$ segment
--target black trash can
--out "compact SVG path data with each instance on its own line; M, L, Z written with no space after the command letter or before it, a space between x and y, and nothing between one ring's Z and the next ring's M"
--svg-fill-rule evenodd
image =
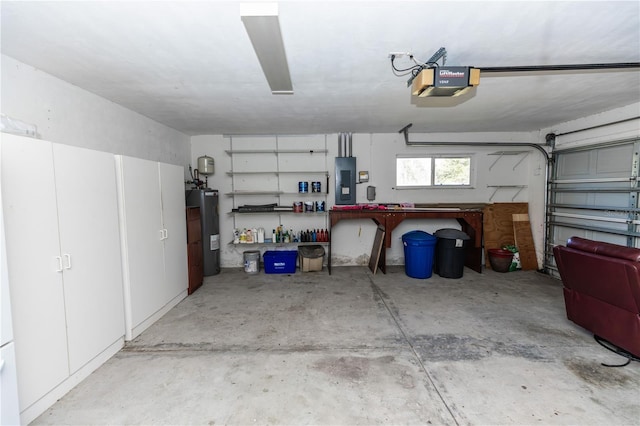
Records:
M434 271L441 277L450 278L461 278L463 274L466 253L465 249L469 243L470 239L469 235L459 230L446 228L438 230L434 234L437 238L435 253Z

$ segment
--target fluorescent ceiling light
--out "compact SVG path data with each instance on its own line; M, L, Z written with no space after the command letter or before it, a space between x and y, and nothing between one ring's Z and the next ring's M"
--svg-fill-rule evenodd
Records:
M240 9L241 19L248 34L261 66L273 94L293 94L293 89L279 23L278 14L278 3L261 2L263 3L240 3Z

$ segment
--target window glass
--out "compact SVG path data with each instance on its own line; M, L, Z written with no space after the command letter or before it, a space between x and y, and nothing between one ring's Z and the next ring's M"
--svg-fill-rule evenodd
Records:
M471 156L458 156L440 155L431 157L425 156L400 156L396 157L396 187L401 188L440 186L471 186L472 166Z
M424 157L420 158L397 158L397 186L427 186L431 185L431 176L432 162L430 157Z
M458 158L435 158L434 172L434 185L470 185L470 164L471 162L469 157L462 157Z

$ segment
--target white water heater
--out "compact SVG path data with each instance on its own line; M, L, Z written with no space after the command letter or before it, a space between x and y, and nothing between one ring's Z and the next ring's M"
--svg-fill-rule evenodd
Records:
M198 158L198 165L197 169L199 174L205 176L214 174L214 159L211 157L205 155Z

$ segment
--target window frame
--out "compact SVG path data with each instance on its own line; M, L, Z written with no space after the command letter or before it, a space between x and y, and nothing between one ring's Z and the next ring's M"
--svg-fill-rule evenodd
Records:
M475 188L475 155L467 153L448 153L430 154L423 153L419 154L397 154L395 158L395 188L400 190L413 189L470 189ZM469 158L469 184L458 185L435 184L436 163L436 159L444 159L442 158L448 159L465 158ZM430 159L431 167L430 174L431 172L430 180L431 184L427 185L401 185L398 181L398 159L414 159L425 158Z

